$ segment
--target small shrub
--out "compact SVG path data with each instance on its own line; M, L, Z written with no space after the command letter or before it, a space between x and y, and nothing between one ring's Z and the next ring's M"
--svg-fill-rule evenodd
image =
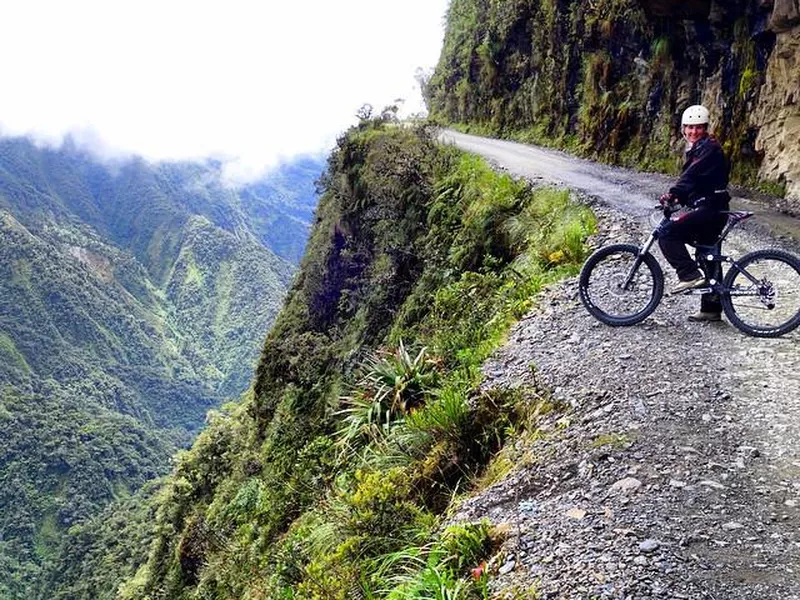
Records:
M490 526L487 520L479 523L469 523L454 525L447 528L442 535L441 546L447 554L446 560L458 573L465 574L467 569L479 565L482 560L488 558L491 550L492 542L490 535Z
M356 490L344 498L349 510L346 526L347 532L353 536L364 536L364 543L372 547L380 547L391 543L401 527L413 521L421 509L415 505L410 497L412 480L404 469L393 469L387 472L368 472L360 470L356 472Z
M591 443L591 447L596 449L606 447L613 449L620 449L626 447L631 441L630 436L624 433L607 433L596 436Z
M421 406L435 385L437 374L434 368L435 362L427 357L427 349L423 348L412 358L401 340L395 352L380 352L367 360L364 366L365 373L356 385L352 394L341 399L344 406L337 414L345 417L338 434L340 444L346 448L358 441L375 441L383 437L412 410Z
M488 597L485 577L474 578L469 575L470 568L478 566L484 558L488 558L491 547L488 523L455 525L447 528L436 542L427 546L409 548L383 556L376 562L376 578L373 584L376 595L385 595L388 600L476 600Z
M438 393L435 401L408 416L406 425L413 430L418 430L429 434L432 438L449 440L455 442L460 440L471 416L464 389L460 386L449 385Z

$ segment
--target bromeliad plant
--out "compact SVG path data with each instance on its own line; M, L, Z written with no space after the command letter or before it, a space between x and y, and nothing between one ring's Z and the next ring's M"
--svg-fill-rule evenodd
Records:
M401 340L395 352L379 351L365 361L363 368L364 374L354 387L352 393L339 399L343 407L336 414L344 417L338 433L339 444L344 448L383 439L405 416L425 403L426 397L432 394L438 382L435 360L428 356L427 349L423 347L413 358Z

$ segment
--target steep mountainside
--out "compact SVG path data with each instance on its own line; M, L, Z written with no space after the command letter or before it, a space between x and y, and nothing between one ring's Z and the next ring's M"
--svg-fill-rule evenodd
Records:
M103 358L138 351L143 347L157 347L182 356L168 358L169 369L199 377L214 393L236 395L249 381L253 352L278 306L277 300L291 277L292 261L306 238L313 212L313 182L321 171L321 164L308 160L281 169L265 180L238 190L223 185L220 164L168 164L152 166L140 160L105 167L68 144L58 150L38 149L25 139L0 140L0 197L6 253L2 265L9 275L2 284L10 286L3 298L9 321L4 327L9 346L26 346L25 360L60 362L69 348L89 347ZM42 335L66 345L48 356L35 356L34 348L41 348ZM280 227L286 240L273 252L269 243L273 228ZM114 302L123 303L121 314L136 316L123 321L109 306ZM50 376L55 365L40 365L38 376ZM135 341L127 349L122 341L128 335ZM25 336L17 328L35 328ZM130 356L115 363L131 364ZM137 359L136 364L147 364L151 359ZM57 337L47 327L60 328Z
M127 575L120 598L241 598L349 599L355 597L429 598L434 591L478 599L485 591L486 577L470 580L468 570L488 554L492 542L487 528L479 524L441 530L445 511L456 493L494 477L484 466L510 433L525 428L539 411L550 411L547 400L481 392L479 367L542 284L574 271L583 254L582 241L594 225L590 211L571 202L566 192L532 189L493 173L482 161L436 144L436 131L406 128L379 118L363 121L342 137L330 160L316 222L301 268L281 313L265 342L252 393L240 404L213 415L191 450L185 453L158 498L150 557L119 557L112 545L118 526L93 523L92 555L61 562L70 579L49 590L62 598L113 598L119 579ZM100 559L104 542L116 559L114 568Z
M222 185L220 165L171 164L151 165L139 160L104 166L68 143L58 150L37 148L25 139L4 139L0 141L0 428L4 442L0 459L0 511L0 598L30 598L42 565L55 558L64 530L88 519L113 500L124 499L145 482L169 470L169 457L201 428L207 410L241 393L249 384L261 342L277 312L293 273L292 255L306 239L313 211L313 183L323 166L310 160L277 169L277 175L238 191ZM277 221L284 221L284 243L279 256L264 242ZM249 213L261 215L252 222Z
M441 59L426 89L431 112L439 119L471 129L560 147L579 153L640 168L672 171L676 169L680 113L689 104L702 102L711 108L714 130L732 161L736 181L784 194L795 211L800 210L800 91L798 80L800 49L800 7L796 0L693 0L685 3L659 0L516 0L497 2L482 0L452 0L448 13L446 37Z

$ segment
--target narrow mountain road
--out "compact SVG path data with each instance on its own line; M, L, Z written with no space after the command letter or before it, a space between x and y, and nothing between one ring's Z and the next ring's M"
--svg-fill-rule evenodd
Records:
M664 193L674 179L662 174L646 173L624 168L611 166L572 156L564 152L502 140L480 137L445 129L441 136L442 142L454 144L460 148L480 155L513 175L536 181L564 186L601 199L603 203L626 214L640 216L648 214L659 196ZM776 236L800 243L800 221L741 197L735 197L734 208L755 212L761 225L767 225Z
M696 309L696 297L666 297L655 313L639 326L611 329L591 319L578 300L574 278L545 290L535 308L513 328L507 341L484 366L485 387L516 387L529 394L545 386L564 410L542 418L538 433L514 447L516 467L507 477L463 503L455 520L488 519L509 532L492 586L500 593L534 588L541 598L582 599L800 600L800 332L772 340L747 337L727 323L695 324L685 321L686 314ZM592 242L595 246L641 239L651 227L648 207L671 179L595 164L552 151L447 132L446 137L464 149L481 154L513 174L566 185L584 193L599 217L599 230ZM777 218L784 230L781 239L759 227L736 229L725 247L733 255L777 244L797 254L800 250L792 234L793 220ZM674 277L667 266L668 286Z

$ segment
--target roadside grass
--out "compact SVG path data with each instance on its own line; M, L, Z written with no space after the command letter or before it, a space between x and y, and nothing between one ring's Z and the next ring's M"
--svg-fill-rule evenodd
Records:
M364 121L339 142L318 211L318 222L290 299L267 340L251 398L234 415L217 417L180 461L158 516L159 536L144 571L125 590L124 598L173 597L307 600L487 598L487 571L479 568L494 550L485 524L444 527L447 513L465 494L502 477L517 463L508 441L536 434L538 418L558 408L544 395L482 387L481 365L506 338L510 327L531 308L541 287L577 272L587 252L582 242L596 229L593 213L563 190L539 189L495 172L482 159L436 143L433 134Z
M547 397L525 395L518 391L481 389L481 365L504 340L510 326L530 309L541 286L576 272L585 256L583 241L595 228L592 212L571 200L567 191L534 188L494 172L478 157L448 151L450 167L435 185L435 196L429 208L429 233L422 245L430 254L425 271L399 311L385 346L366 358L353 388L342 396L339 409L340 487L328 497L328 511L313 510L309 518L337 544L300 541L306 560L296 567L303 575L293 598L315 600L352 597L402 599L443 598L487 598L486 574L470 575L491 553L485 525L468 524L441 530L442 516L463 495L499 480L516 467L536 459L532 456L519 457L510 439L535 440L537 419L559 408ZM451 231L449 244L441 246L445 227Z
M603 448L620 449L627 447L633 440L629 434L625 433L612 432L599 435L593 439L590 445L593 449Z

